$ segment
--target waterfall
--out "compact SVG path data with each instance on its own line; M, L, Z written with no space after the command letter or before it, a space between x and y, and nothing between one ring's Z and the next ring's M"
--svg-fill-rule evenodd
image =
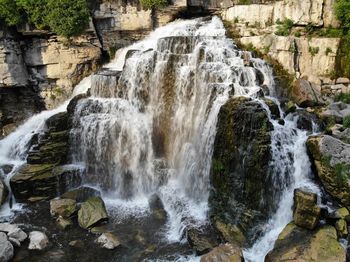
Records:
M296 121L290 116L284 118L284 126L272 118L269 108L260 97L263 88L268 90L269 98L279 105L275 96L275 85L271 69L263 60L251 57L250 53L239 50L232 40L228 39L222 22L217 16L211 19L179 20L156 30L146 39L119 51L115 59L101 71L82 81L75 94L84 92L91 87L91 97L79 100L75 108L70 136L70 158L73 163L84 163L87 173L83 182L100 188L108 207L124 212L147 211L150 196L157 194L162 201L168 216L164 237L170 243L182 241L187 226L199 226L208 223L209 176L218 115L221 107L233 96L245 96L254 99L266 109L274 129L272 133L272 165L277 211L266 224L262 235L251 248L244 250L246 261L263 261L283 228L292 218L293 189L304 186L318 193L317 187L310 181L311 170L305 146L307 133L297 128ZM29 142L33 134L42 132L46 118L66 110L68 101L56 109L43 112L33 117L0 142L0 165L10 163L18 167L24 163Z

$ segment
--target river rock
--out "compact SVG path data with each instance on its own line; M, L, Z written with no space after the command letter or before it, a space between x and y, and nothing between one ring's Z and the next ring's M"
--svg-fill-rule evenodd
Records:
M294 190L294 211L293 213L294 223L298 226L311 230L315 228L318 224L321 212L321 208L317 204L317 195L313 193L306 192L299 189Z
M149 200L149 204L151 211L153 217L158 220L166 220L167 216L167 212L165 211L164 206L161 200L157 194L153 194L150 198Z
M244 261L242 252L240 248L234 245L230 244L223 244L214 248L212 251L205 255L201 257L200 262L211 262L215 261L216 262L240 262Z
M9 237L8 239L14 247L20 247L21 245L20 241L14 238Z
M222 222L220 219L215 219L214 224L214 226L219 233L220 233L222 237L225 241L236 245L243 246L246 242L246 238L242 232L242 230L236 225Z
M265 260L267 262L276 262L299 261L335 262L346 262L346 251L338 241L336 230L333 226L324 226L314 232L297 226L293 223L289 223L280 234L275 244L274 248L267 256Z
M299 80L296 80L292 87L291 94L291 95L293 99L299 106L304 107L314 106L318 105L322 105L323 103L320 92L317 89L313 84L306 80L302 79L297 79Z
M97 239L97 243L101 244L103 248L109 249L111 250L116 248L120 246L121 245L117 237L111 233L104 233Z
M346 144L336 138L326 135L309 137L307 141L307 146L314 164L316 168L317 174L321 182L328 193L348 208L350 207L350 144Z
M74 200L79 203L82 202L84 202L91 197L97 196L97 197L101 196L101 193L97 190L93 188L84 186L85 187L80 187L78 188L67 192L62 195L61 196L62 199L70 199Z
M2 232L0 232L0 261L6 262L11 260L14 254L14 249L12 245L8 240L6 234Z
M342 102L334 102L336 103L332 103L325 108L320 114L322 118L331 123L335 121L337 123L342 124L344 119L347 115L350 115L350 105L347 104Z
M316 114L308 112L305 110L298 110L292 115L297 118L297 127L300 129L312 132L314 131L314 126L322 129L323 127L323 123L316 115Z
M339 219L335 224L335 227L337 231L339 237L342 238L346 238L348 234L347 222L343 219Z
M69 219L64 218L61 216L59 216L56 221L58 226L62 229L64 230L69 227L73 225L73 222Z
M93 227L95 225L100 222L108 220L108 215L106 210L105 205L101 197L90 197L86 202L82 203L80 210L78 212L78 221L80 226L85 229Z
M336 210L329 215L330 218L337 219L345 219L348 215L349 217L349 212L347 208L343 207L344 208L340 208Z
M30 242L28 248L28 249L33 250L42 250L46 248L48 246L49 242L48 238L45 233L38 231L32 231L29 235Z
M20 242L22 242L27 239L28 236L27 235L24 231L19 228L17 228L9 232L7 233L9 234L7 234L9 238L12 238L18 240Z
M50 212L52 216L60 216L63 218L68 218L75 213L76 209L77 209L76 205L76 201L71 199L55 199L50 201Z
M9 193L8 189L6 185L2 179L0 177L0 205L4 204L6 200Z
M273 206L271 205L273 197L271 190L266 185L271 184L269 172L269 164L271 157L271 149L270 151L271 138L270 131L274 128L269 120L266 110L258 103L243 97L231 98L220 110L218 117L217 132L214 144L211 173L210 177L212 188L210 195L209 201L211 217L219 218L226 224L231 224L239 226L241 230L245 233L251 229L259 221L267 219Z
M211 234L208 233L210 232L205 232L205 228L204 230L194 229L196 228L192 228L188 230L187 231L187 238L188 242L193 249L195 250L197 255L202 255L208 252L212 249L219 244L215 238L214 239L215 235Z

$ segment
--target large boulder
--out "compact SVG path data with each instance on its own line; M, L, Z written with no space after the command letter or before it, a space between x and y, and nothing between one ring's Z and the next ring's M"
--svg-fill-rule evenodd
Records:
M52 216L60 216L64 218L68 218L75 213L76 209L77 209L76 205L76 201L71 199L55 199L50 201L50 212Z
M215 220L219 218L225 224L238 225L244 233L250 229L256 224L258 220L265 220L273 207L273 197L272 188L265 186L272 184L269 172L269 162L271 158L270 143L271 145L271 138L270 131L274 128L270 122L265 109L258 103L247 98L241 97L230 99L221 109L218 117L217 134L215 139L210 180L213 188L210 193L210 197L211 217Z
M14 254L14 249L12 245L8 239L6 234L2 232L0 232L0 261L5 262L10 261L12 258Z
M303 79L299 79L294 82L294 83L291 90L291 96L294 101L300 106L302 107L306 107L320 105L324 104L323 100L322 102L321 94L316 86L308 81Z
M81 207L78 213L78 220L80 227L87 229L92 227L99 223L100 222L108 220L108 215L106 210L105 205L101 197L90 197L86 202L82 203Z
M299 189L294 190L294 211L293 215L294 223L299 226L311 230L315 228L318 224L321 212L321 208L317 204L317 195L313 193L306 192Z
M337 238L337 233L334 227L330 226L324 226L315 231L312 231L298 227L293 223L289 223L280 234L275 244L274 248L267 256L265 260L267 262L305 261L330 262L346 262L346 251L338 241Z
M336 138L326 135L322 135L318 136L314 136L309 138L307 142L307 146L315 166L319 178L328 193L348 208L350 207L350 144L346 144Z
M214 262L212 261L219 262L242 262L244 261L242 252L240 248L234 245L230 244L223 244L213 249L212 251L205 255L201 257L200 262Z
M342 124L346 116L350 115L350 105L343 102L334 102L326 107L320 114L320 115L323 119L329 123L333 123L334 122Z

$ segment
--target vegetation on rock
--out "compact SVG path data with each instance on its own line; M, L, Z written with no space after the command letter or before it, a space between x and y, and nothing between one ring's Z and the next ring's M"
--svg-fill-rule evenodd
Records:
M169 4L168 3L167 0L140 0L141 3L143 7L148 8L157 8L164 7Z
M58 34L59 35L69 38L80 34L87 28L89 21L89 10L87 0L63 0L59 1L53 0L0 0L0 20L4 21L9 26L14 26L27 22L39 29L49 29Z
M275 33L276 35L283 36L289 36L292 28L294 24L294 22L290 19L286 19L282 22L278 22L277 31Z

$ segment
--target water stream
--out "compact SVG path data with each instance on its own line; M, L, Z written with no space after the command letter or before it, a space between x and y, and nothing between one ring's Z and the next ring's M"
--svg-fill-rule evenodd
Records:
M84 164L88 170L83 183L100 188L108 207L115 211L116 216L128 213L143 214L149 210L148 202L151 195L157 194L162 201L168 216L165 228L161 229L163 240L169 243L184 242L184 230L189 226L196 227L208 223L209 176L218 115L220 109L231 96L243 96L250 97L263 105L267 111L274 128L272 132L272 159L271 166L274 176L274 187L279 193L275 200L278 208L264 227L263 234L251 248L244 250L246 261L261 262L271 249L280 232L292 218L293 189L305 186L316 193L318 188L310 181L311 169L305 145L308 134L297 128L295 119L290 116L284 118L284 126L272 118L269 108L259 97L263 87L268 89L272 100L279 104L275 96L275 85L271 68L262 60L250 57L249 53L239 50L231 39L227 38L222 21L216 17L208 19L177 21L156 30L146 39L118 52L115 60L105 67L106 71L83 80L76 89L75 94L84 92L91 87L92 96L79 102L75 110L70 138L70 155L72 163ZM0 142L0 165L11 164L16 166L7 178L7 182L18 166L24 164L30 138L43 129L45 120L55 114L66 110L69 100L57 109L43 112L33 117ZM10 208L3 209L1 215L7 214ZM247 66L247 57L250 62Z

